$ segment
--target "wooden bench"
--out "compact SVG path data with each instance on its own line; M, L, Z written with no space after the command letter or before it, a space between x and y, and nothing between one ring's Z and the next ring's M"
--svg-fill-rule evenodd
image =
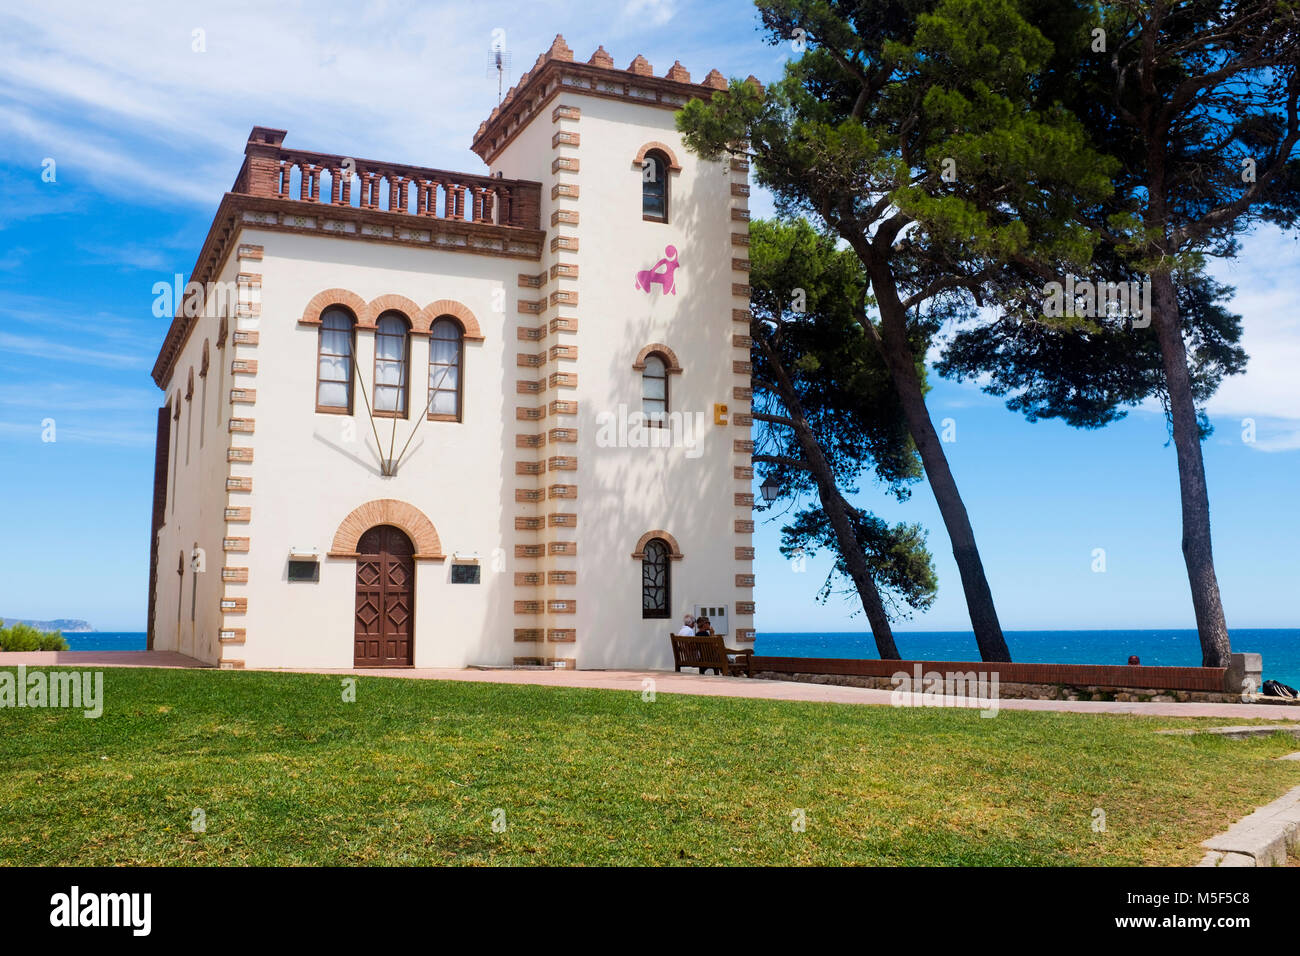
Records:
M711 669L722 676L751 676L752 649L733 649L725 646L723 638L716 635L684 636L670 633L676 672L680 672L683 667L697 667L701 675Z

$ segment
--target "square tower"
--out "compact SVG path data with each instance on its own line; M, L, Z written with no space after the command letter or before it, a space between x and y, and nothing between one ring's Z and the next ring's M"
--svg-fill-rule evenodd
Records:
M682 614L704 606L732 641L753 641L753 605L747 163L702 160L685 149L674 115L691 98L707 98L727 83L716 69L699 85L678 61L661 77L639 54L622 70L602 47L581 64L559 35L477 132L472 147L497 176L541 181L542 224L550 229L540 272L519 275L518 318L518 502L516 637L522 659L568 658L583 667L667 666L667 630L677 630ZM667 620L637 604L645 580L659 575L660 544L668 545ZM626 428L628 418L663 410L667 427Z

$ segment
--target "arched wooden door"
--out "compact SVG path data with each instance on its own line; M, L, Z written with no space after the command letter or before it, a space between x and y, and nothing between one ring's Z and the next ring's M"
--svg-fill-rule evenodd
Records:
M381 525L364 532L357 546L354 664L359 667L409 666L413 664L414 586L415 573L413 544L404 532L392 526Z

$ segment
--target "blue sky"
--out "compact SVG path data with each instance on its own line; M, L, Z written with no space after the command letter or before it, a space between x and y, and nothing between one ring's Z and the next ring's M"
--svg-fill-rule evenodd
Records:
M104 631L144 629L154 416L162 397L148 375L167 323L151 315L153 283L190 270L220 196L233 181L251 125L287 128L290 146L468 171L483 169L468 141L496 102L496 81L487 68L494 31L502 29L516 79L560 31L581 60L602 43L621 67L642 53L660 75L677 59L699 80L711 69L772 80L789 51L764 45L747 2L632 1L602 4L600 15L575 15L571 2L443 4L317 3L307 7L232 2L210 10L168 3L12 5L0 17L0 446L0 490L8 546L0 550L0 615L85 618ZM1105 431L1081 433L1053 423L1028 424L973 387L938 381L931 397L932 415L955 420L958 440L947 447L975 529L1005 628L1188 627L1193 621L1179 549L1179 512L1174 458L1159 410L1140 409ZM1300 255L1296 240L1266 231L1245 241L1241 258L1215 271L1239 289L1234 308L1245 315L1250 371L1226 384L1209 406L1217 431L1205 446L1219 573L1230 624L1241 627L1300 626L1295 597L1300 536L1300 324L1294 298ZM839 597L822 606L814 600L827 568L819 559L798 574L777 554L778 523L759 523L759 630L860 630L865 625ZM929 528L941 595L931 611L902 626L924 630L968 627L956 571L931 494L922 483L902 506L865 487L860 502L892 520L918 521ZM1242 442L1242 418L1256 421L1257 441ZM1092 572L1094 548L1106 549L1106 573ZM54 419L56 442L41 441L45 419ZM759 194L755 213L771 212ZM55 182L42 180L52 159Z

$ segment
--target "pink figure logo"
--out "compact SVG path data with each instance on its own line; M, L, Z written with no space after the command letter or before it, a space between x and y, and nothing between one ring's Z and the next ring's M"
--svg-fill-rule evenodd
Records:
M652 284L659 284L665 294L675 294L675 285L674 274L679 265L676 248L670 244L665 250L666 257L659 260L651 269L638 271L636 275L636 288L650 294Z

